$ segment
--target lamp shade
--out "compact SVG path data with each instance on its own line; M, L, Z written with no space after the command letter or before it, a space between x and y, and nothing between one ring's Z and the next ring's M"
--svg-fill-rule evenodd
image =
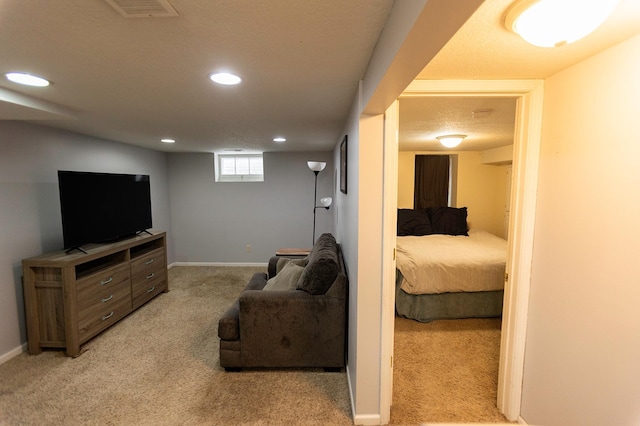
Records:
M444 146L448 148L452 148L458 146L466 136L467 135L455 134L453 135L445 135L436 137L440 143Z
M327 208L331 206L332 202L332 197L323 197L325 198L321 198L320 201L321 206Z
M520 0L513 5L506 15L505 27L521 36L524 40L533 45L541 47L555 47L574 42L586 36L596 29L606 20L620 0Z
M326 166L326 162L320 162L312 161L308 161L307 163L309 168L313 171L315 172L319 172L323 170Z

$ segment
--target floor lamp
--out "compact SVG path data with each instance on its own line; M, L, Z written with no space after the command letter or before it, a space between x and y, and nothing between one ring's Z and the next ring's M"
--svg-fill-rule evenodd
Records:
M314 188L314 198L313 221L313 234L312 247L315 242L316 215L316 210L319 208L329 209L332 202L332 197L325 197L320 199L320 204L322 205L317 205L317 181L318 175L326 166L326 162L322 162L308 161L307 164L310 170L314 172L315 177Z

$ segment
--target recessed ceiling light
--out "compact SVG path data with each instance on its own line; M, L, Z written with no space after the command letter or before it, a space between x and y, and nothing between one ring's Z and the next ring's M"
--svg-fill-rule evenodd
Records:
M25 73L13 72L5 74L6 78L11 81L20 84L38 87L47 87L50 83L49 81L43 78L33 75Z
M214 82L223 85L234 85L238 84L242 81L240 77L230 73L222 72L220 73L216 73L210 74L209 78Z
M166 143L170 143L168 144L175 143L175 139L168 138L165 138L161 139L161 142Z
M276 137L272 139L274 140L272 141L280 143L285 142L286 142L286 138L282 137Z

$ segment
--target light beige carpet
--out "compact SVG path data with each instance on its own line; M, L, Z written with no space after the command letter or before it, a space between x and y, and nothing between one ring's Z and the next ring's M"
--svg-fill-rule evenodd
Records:
M351 425L352 421L346 373L327 373L321 370L244 370L238 373L227 373L218 364L217 319L237 297L253 273L264 268L228 267L174 267L169 272L170 292L161 295L82 347L87 351L76 359L65 357L61 351L48 350L35 357L24 353L0 366L0 425L327 425ZM399 318L396 327L395 369L392 421L393 425L418 425L425 422L478 421L500 421L494 406L499 320L423 324ZM474 346L474 341L486 342L484 346ZM486 370L493 361L496 365Z
M501 319L440 320L429 323L422 323L396 316L395 329L394 372L394 385L391 414L391 424L450 423L493 423L506 422L505 417L497 410L496 401Z
M76 359L65 357L61 352L48 350L37 356L22 354L0 366L0 425L294 425L352 425L346 373L327 373L321 370L255 370L227 373L218 364L217 320L242 290L253 273L265 268L211 267L174 267L169 272L170 292L161 295L85 345L87 351Z

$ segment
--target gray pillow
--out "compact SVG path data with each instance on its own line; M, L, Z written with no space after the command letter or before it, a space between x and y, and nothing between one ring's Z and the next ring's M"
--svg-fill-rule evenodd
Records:
M284 266L290 263L291 263L304 267L306 264L307 260L306 256L305 258L290 258L282 257L277 260L276 267L276 274L280 273Z
M302 272L297 284L297 289L302 290L313 295L325 294L327 290L331 287L337 276L339 271L337 253L333 250L329 248L324 248L314 252L314 256L309 256L309 262Z
M272 278L268 280L263 290L270 291L279 291L296 290L297 283L302 273L304 268L298 265L294 262L287 262L283 267L281 271Z

